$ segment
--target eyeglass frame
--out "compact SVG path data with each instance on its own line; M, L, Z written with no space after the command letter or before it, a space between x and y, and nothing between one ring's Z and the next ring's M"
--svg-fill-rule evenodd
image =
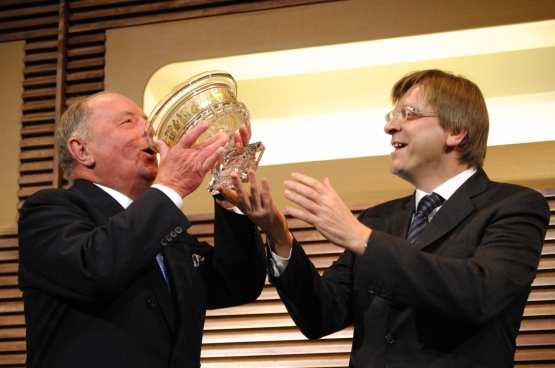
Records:
M423 111L418 108L409 106L404 106L399 110L392 110L388 112L385 116L386 123L389 123L396 116L399 122L410 121L418 119L424 117L437 117L439 116L437 112ZM413 117L409 116L409 114L413 114Z

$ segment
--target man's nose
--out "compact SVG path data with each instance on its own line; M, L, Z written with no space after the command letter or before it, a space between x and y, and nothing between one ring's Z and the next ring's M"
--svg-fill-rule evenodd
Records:
M155 134L154 130L150 121L146 120L144 120L143 134L144 136L149 138L153 138Z
M391 135L399 131L400 129L400 123L397 118L397 116L394 116L390 121L385 124L384 129L385 133Z

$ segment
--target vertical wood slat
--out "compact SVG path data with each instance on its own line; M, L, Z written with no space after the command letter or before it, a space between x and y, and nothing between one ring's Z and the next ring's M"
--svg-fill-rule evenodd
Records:
M54 128L56 129L60 121L61 116L65 110L66 100L65 92L66 88L66 75L67 53L68 19L68 2L65 0L60 0L57 47L58 51L57 60L56 86L55 103L55 121ZM52 187L59 188L63 186L63 172L60 167L56 154L53 154L53 164Z

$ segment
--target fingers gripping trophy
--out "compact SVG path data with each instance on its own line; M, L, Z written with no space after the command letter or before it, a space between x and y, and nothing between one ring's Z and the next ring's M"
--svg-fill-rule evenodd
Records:
M245 105L237 100L237 84L231 75L223 71L209 71L197 75L178 85L158 103L149 118L156 139L162 140L171 148L179 141L181 137L203 120L208 120L211 124L207 131L200 136L195 144L199 143L210 137L222 132L228 134L230 140L224 149L223 153L212 169L212 176L208 186L208 192L214 196L221 196L215 188L219 183L228 188L233 188L229 175L234 172L238 174L242 182L248 182L247 170L257 168L265 148L261 142L252 143L243 147L235 147L232 137L243 124L250 130L250 115ZM156 148L155 143L150 146Z

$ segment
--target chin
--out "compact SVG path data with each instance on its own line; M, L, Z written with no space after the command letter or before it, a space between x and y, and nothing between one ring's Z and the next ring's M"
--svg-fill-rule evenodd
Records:
M143 180L152 184L156 178L157 174L157 168L155 169L150 168L150 169L140 175L143 179Z
M391 164L389 168L390 173L394 175L397 175L397 177L400 173L401 172L395 165Z
M408 181L408 177L406 176L404 171L401 169L393 167L390 167L390 173L404 180Z

